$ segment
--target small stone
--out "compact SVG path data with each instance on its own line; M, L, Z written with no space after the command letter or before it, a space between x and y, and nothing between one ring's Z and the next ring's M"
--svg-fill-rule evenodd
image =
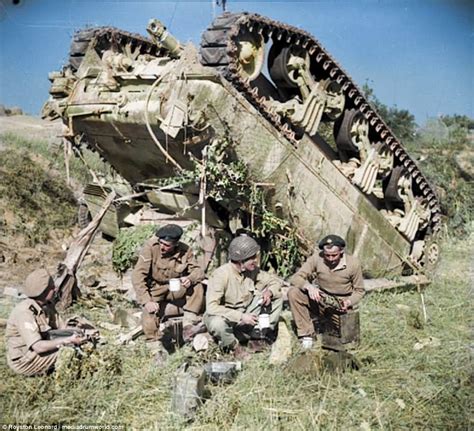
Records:
M192 345L193 343L193 346L194 350L198 352L207 350L209 346L209 341L205 334L198 334L194 337Z

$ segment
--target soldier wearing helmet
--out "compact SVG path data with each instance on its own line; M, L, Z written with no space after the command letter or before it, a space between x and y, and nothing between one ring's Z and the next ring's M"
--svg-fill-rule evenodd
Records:
M204 303L204 290L201 282L204 278L204 272L195 259L191 248L187 245L180 241L183 231L181 227L175 224L168 224L158 229L154 237L146 243L140 253L138 261L132 274L132 283L136 292L137 300L143 307L142 324L145 337L148 342L158 342L158 349L161 353L166 354L161 343L160 321L172 315L183 315L183 335L184 341L190 341L197 330ZM179 279L179 291L170 291L170 283L171 279Z
M19 303L12 311L8 319L6 328L7 362L10 368L18 374L29 376L43 374L53 369L61 347L65 345L79 345L87 341L84 336L78 333L49 340L48 332L53 329L58 329L63 324L52 303L55 293L55 287L53 279L45 269L38 269L28 276L22 289L22 293L28 297Z
M247 342L252 338L272 340L258 329L258 316L263 310L269 313L270 333L275 330L282 307L281 287L283 283L278 278L262 270L258 266L257 256L260 250L258 243L249 236L238 236L230 243L228 252L230 261L216 269L209 280L206 301L206 313L204 317L204 321L208 330L216 339L223 350L233 350L236 357L242 359L248 358L249 354L241 344ZM254 347L262 343L253 342Z
M322 312L329 313L344 314L356 306L364 295L364 286L361 266L357 258L345 253L345 240L339 236L331 234L323 238L318 245L319 251L310 256L290 281L292 285L288 292L288 299L297 329L298 338L310 337L315 338L315 332L312 320L312 316Z

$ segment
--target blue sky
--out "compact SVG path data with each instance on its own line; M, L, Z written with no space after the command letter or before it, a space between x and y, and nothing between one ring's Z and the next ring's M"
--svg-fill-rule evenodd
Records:
M231 12L252 11L300 27L314 35L359 85L368 80L378 98L387 105L407 109L415 115L418 123L423 124L427 118L445 114L466 114L473 118L474 74L474 0L329 0L299 1L258 1L248 2L228 0L227 7ZM150 17L159 18L181 41L199 43L201 33L212 20L213 12L220 13L220 7L213 8L211 0L168 2L164 1L96 0L19 0L19 5L13 5L13 0L0 0L0 104L22 107L27 113L38 114L48 95L48 72L59 69L66 60L72 35L75 29L90 25L108 25L143 34Z

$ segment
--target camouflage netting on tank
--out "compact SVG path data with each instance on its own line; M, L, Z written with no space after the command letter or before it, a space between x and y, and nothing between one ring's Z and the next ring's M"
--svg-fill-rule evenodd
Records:
M222 230L206 228L208 234L217 245L207 268L209 271L225 262L227 258L226 249L233 235L240 229L252 232L262 246L262 267L272 268L280 275L287 278L300 264L302 253L311 247L288 221L279 217L268 209L264 187L250 179L247 167L240 161L234 161L231 156L233 143L229 136L224 140L215 140L207 146L203 160L193 159L193 169L180 172L177 176L161 181L159 185L178 184L184 188L197 186L204 181L205 187L205 198L216 208L220 208L227 228ZM140 249L147 239L151 238L159 225L146 225L122 229L114 243L113 252L113 267L118 273L123 273L135 264ZM197 222L185 225L182 241L191 246L198 260L203 258L205 238L201 235L201 225ZM182 214L174 214L177 219Z

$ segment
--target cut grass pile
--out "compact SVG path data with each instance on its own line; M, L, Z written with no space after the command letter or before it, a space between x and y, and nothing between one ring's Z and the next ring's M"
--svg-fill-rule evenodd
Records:
M199 410L193 423L185 424L170 411L174 373L187 357L187 350L183 349L172 355L165 367L157 369L142 340L129 347L104 346L94 360L95 371L80 379L65 375L34 378L20 378L10 372L3 358L0 362L0 408L3 423L124 424L133 429L193 429L197 430L264 429L316 429L427 429L431 430L468 429L470 425L471 360L469 351L471 316L470 285L472 281L470 262L474 248L474 236L443 245L442 261L432 284L425 292L428 321L424 322L418 293L412 290L371 294L364 299L361 314L363 343L356 355L363 365L359 371L332 373L315 367L310 371L302 369L296 353L286 366L273 367L268 364L268 353L256 354L243 368L234 383L226 386L210 386L210 397ZM74 312L96 321L109 319L105 310L74 308ZM5 307L0 313L5 317L8 311ZM195 362L203 361L195 354Z

